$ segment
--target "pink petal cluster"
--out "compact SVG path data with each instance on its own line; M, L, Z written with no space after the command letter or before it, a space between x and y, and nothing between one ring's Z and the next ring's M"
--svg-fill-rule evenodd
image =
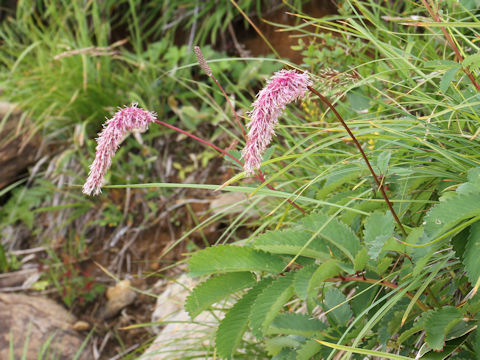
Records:
M280 70L273 75L267 83L267 86L260 91L257 95L257 99L253 104L253 110L249 113L251 120L247 127L249 127L249 131L246 145L242 152L242 156L244 160L244 169L249 174L253 174L255 169L259 168L262 160L262 155L269 144L274 134L274 128L278 121L278 119L287 104L303 97L307 89L311 82L307 73L300 74L294 71Z
M94 161L90 167L89 177L83 187L83 193L90 195L92 194L97 195L101 192L101 188L104 182L104 178L105 174L111 165L112 158L129 131L143 131L147 130L149 123L156 121L156 115L137 107L137 104L132 104L132 106L119 109L112 119L107 120L102 131L97 139L96 156Z

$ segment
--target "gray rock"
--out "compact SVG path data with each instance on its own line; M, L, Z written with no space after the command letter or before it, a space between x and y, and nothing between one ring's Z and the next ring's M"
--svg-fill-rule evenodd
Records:
M75 317L55 302L45 298L15 294L0 293L0 359L10 359L10 341L12 341L15 359L21 359L26 346L27 360L46 359L72 360L85 339L72 328L76 321ZM89 359L85 351L78 360L85 360ZM45 353L44 357L39 357L42 351L45 347Z

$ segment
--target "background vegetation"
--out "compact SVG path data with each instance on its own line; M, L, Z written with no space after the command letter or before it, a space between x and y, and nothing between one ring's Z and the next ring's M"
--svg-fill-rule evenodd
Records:
M318 18L302 12L302 2L285 4L298 20L294 25L276 24L299 39L293 50L302 55L302 63L290 66L310 72L316 89L329 97L362 144L381 179L408 236L401 234L355 146L335 117L313 94L286 110L277 129L277 136L262 162L266 183L241 177L241 168L173 132L154 126L142 137L142 145L133 137L126 140L115 159L107 183L120 184L97 199L83 197L77 185L83 182L95 148L94 138L103 120L118 106L135 102L158 113L159 118L222 146L238 158L244 140L220 91L201 73L190 50L193 44L200 44L214 72L245 122L250 105L266 78L289 62L273 57L236 59L224 36L230 22L241 28L265 9L260 1L239 1L246 17L230 2L198 4L190 1L159 4L147 1L99 2L21 2L13 18L5 17L1 33L2 97L23 110L17 133L41 134L45 151L28 176L1 190L3 205L0 215L3 249L0 253L0 268L6 272L22 265L14 250L43 245L49 249L41 260L51 271L45 272L43 285L56 288L66 306L79 309L104 290L100 281L90 290L91 275L83 271L92 260L99 260L117 276L129 270L125 257L97 255L148 231L163 221L169 223L170 240L155 259L156 267L140 261L135 269L143 277L152 270L162 274L181 258L175 249L192 253L187 265L191 276L210 276L193 290L185 305L192 318L212 309L219 320L192 351L219 358L330 359L373 358L472 359L480 352L478 326L480 271L479 261L480 179L478 147L479 95L479 12L475 1L414 2L339 1L336 15ZM186 208L190 223L167 211L175 200L188 197L186 182L198 193L231 179L223 191L249 194L240 213L206 211L200 216ZM288 198L304 208L306 215L287 203ZM213 223L222 224L213 235L206 232ZM57 276L70 270L68 278ZM278 191L266 188L271 183Z

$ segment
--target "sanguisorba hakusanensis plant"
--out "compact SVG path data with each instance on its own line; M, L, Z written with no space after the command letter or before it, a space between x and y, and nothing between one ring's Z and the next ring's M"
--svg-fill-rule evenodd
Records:
M185 306L192 318L209 308L225 312L216 331L215 355L224 358L255 358L253 342L264 345L265 353L258 357L292 358L300 360L373 357L389 359L445 358L454 353L460 358L473 359L479 351L478 317L480 312L480 300L477 291L480 284L480 152L477 141L479 112L476 88L463 69L473 64L475 53L465 56L462 64L452 60L442 40L442 30L433 26L420 35L409 21L429 14L413 3L405 3L401 19L394 9L380 7L376 2L356 1L343 16L344 22L325 22L333 31L348 32L350 57L330 52L337 67L348 61L342 72L354 67L362 79L338 97L324 117L329 131L321 132L317 123L302 125L303 117L285 116L295 126L276 130L286 135L283 143L298 150L298 166L291 168L295 177L275 179L290 184L308 183L309 187L297 200L305 205L306 217L286 210L271 229L236 244L213 246L197 252L188 261L191 276L210 276L192 291ZM391 202L376 198L363 163L367 155L380 176L375 181L388 186ZM474 40L480 35L453 22L444 28L458 34L458 47L464 41L478 53ZM347 120L361 143L347 130L349 137L342 136L344 129L331 127L328 114ZM408 234L406 239L395 227L396 220L388 206L394 204ZM361 157L352 154L352 143L365 149ZM285 158L269 163L267 170L278 168ZM457 10L458 2L452 2L450 10ZM372 62L372 53L380 57Z
M332 127L327 112L323 119L329 131L321 132L316 125L301 126L303 118L288 116L288 127L283 127L284 146L305 151L296 158L306 162L291 168L298 178L278 176L276 181L308 182L309 198L316 207L306 205L307 216L290 220L288 211L269 230L236 244L214 246L193 254L189 261L190 275L211 276L193 290L186 303L186 309L193 318L206 309L223 309L225 315L216 330L216 353L222 358L253 358L248 342L259 342L273 359L327 359L378 358L387 359L478 358L480 347L479 315L480 299L477 291L480 285L480 156L478 121L480 110L478 103L478 31L467 25L478 20L472 17L473 3L446 1L433 6L430 1L403 3L401 9L381 6L373 1L346 1L341 11L341 21L318 19L311 23L346 36L332 36L331 48L322 43L305 45L304 50L311 58L310 74L316 74L314 65L326 62L342 71L357 70L361 80L342 89L335 101L337 112L327 99L330 115L347 120L362 144L347 130L349 137L337 136L341 129ZM378 199L371 189L359 156L352 156L352 143L363 148L362 159L369 157L377 173L374 188L387 191L392 201ZM278 169L287 157L281 157L269 162L267 170ZM397 223L390 209L391 204L401 217L404 229ZM295 255L296 261L286 270L286 266ZM307 145L297 147L305 138L309 140ZM327 38L328 34L316 34L311 36Z

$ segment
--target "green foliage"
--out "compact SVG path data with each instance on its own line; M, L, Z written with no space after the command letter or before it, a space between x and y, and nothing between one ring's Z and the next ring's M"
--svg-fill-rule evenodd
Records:
M17 257L12 254L8 254L6 250L5 252L4 246L0 243L0 273L8 272L11 271L19 269L21 267L21 263L17 258Z
M105 286L97 282L93 276L87 271L81 270L78 264L72 263L68 256L61 260L53 253L50 254L51 259L46 263L51 263L43 277L47 283L40 281L33 285L33 289L42 290L49 285L52 285L57 291L65 305L70 308L75 304L83 305L92 302L101 294L105 291Z
M401 233L358 153L332 113L324 109L309 96L296 108L289 106L277 129L279 139L262 168L269 183L275 183L307 212L303 215L285 203L275 203L264 211L269 217L262 218L258 230L238 247L230 246L228 258L234 268L248 262L242 255L255 250L278 258L278 268L271 270L251 264L242 268L270 281L249 304L247 329L274 359L334 359L344 350L344 359L361 357L443 359L453 355L462 358L474 358L477 332L473 332L480 309L476 294L480 281L478 233L480 229L480 154L477 137L480 108L476 86L464 71L468 68L475 80L478 76L478 28L465 25L477 21L470 5L451 1L442 2L440 12L443 24L466 59L460 64L439 26L427 26L411 23L416 17L434 25L427 8L417 4L396 1L388 7L373 1L343 1L338 15L316 19L299 14L300 18L328 32L315 32L314 41L299 40L295 50L303 53L303 66L314 77L314 87L330 98L361 144L382 182L407 235ZM231 270L228 264L217 265L218 260L213 256L214 262L201 271L208 275ZM239 342L228 350L228 356L248 352ZM192 256L207 260L214 251L206 249ZM250 198L262 200L259 189ZM299 27L306 34L312 34L305 28ZM198 272L195 259L193 273Z
M368 249L368 254L373 260L377 260L380 253L387 240L393 236L394 228L394 221L391 213L389 212L383 214L375 212L370 215L365 224L364 237L365 242Z
M333 218L321 213L317 213L305 218L302 222L302 227L308 231L313 233L317 236L326 240L333 246L337 247L345 256L352 260L360 248L360 241L348 226L337 219Z
M306 337L310 337L316 334L318 334L327 329L327 325L319 320L300 313L283 313L275 317L268 330L268 335L277 334L285 334L302 336Z
M254 274L247 272L239 272L237 273L229 273L210 278L196 287L194 291L188 296L185 305L186 310L192 318L194 318L203 311L207 309L211 305L223 299L229 295L240 290L247 288L253 285L256 281Z
M252 332L258 337L262 337L262 334L265 333L274 319L285 305L286 302L292 297L294 292L293 285L293 277L294 273L291 272L275 280L258 295L252 308L252 311L250 317L250 323L252 328Z
M349 320L352 315L352 313L347 302L345 295L339 290L335 288L327 290L324 296L324 304L323 308L327 314L327 317L332 318L330 322L339 326L344 326Z
M267 271L276 273L281 272L285 265L284 261L279 257L268 253L250 248L230 245L219 245L221 246L211 247L196 253L189 259L189 267L191 276L198 276L216 273L246 271Z
M220 322L216 336L216 346L220 355L227 358L231 356L238 346L244 333L246 330L249 322L253 304L258 296L264 289L264 287L268 287L274 279L271 278L266 278L258 283L239 300L238 300L226 314L224 319Z
M451 306L447 306L439 309L430 311L424 314L425 323L426 339L427 344L434 350L442 350L445 344L445 337L453 327L462 321L463 315L461 311Z
M303 249L302 256L314 258L327 259L330 257L328 248L325 243L318 238L308 244L307 244L311 237L308 233L303 233L296 231L286 230L288 231L281 231L267 232L257 237L251 244L254 248L278 254L286 254L295 255ZM305 247L306 243L308 246Z
M307 291L307 302L309 309L313 309L315 305L315 299L317 295L319 288L325 280L338 274L341 272L338 261L333 259L332 259L318 266L311 276L308 282Z
M463 254L463 262L465 266L465 270L468 278L470 282L476 286L480 278L480 264L479 260L480 256L480 221L473 224L470 228L470 232Z

